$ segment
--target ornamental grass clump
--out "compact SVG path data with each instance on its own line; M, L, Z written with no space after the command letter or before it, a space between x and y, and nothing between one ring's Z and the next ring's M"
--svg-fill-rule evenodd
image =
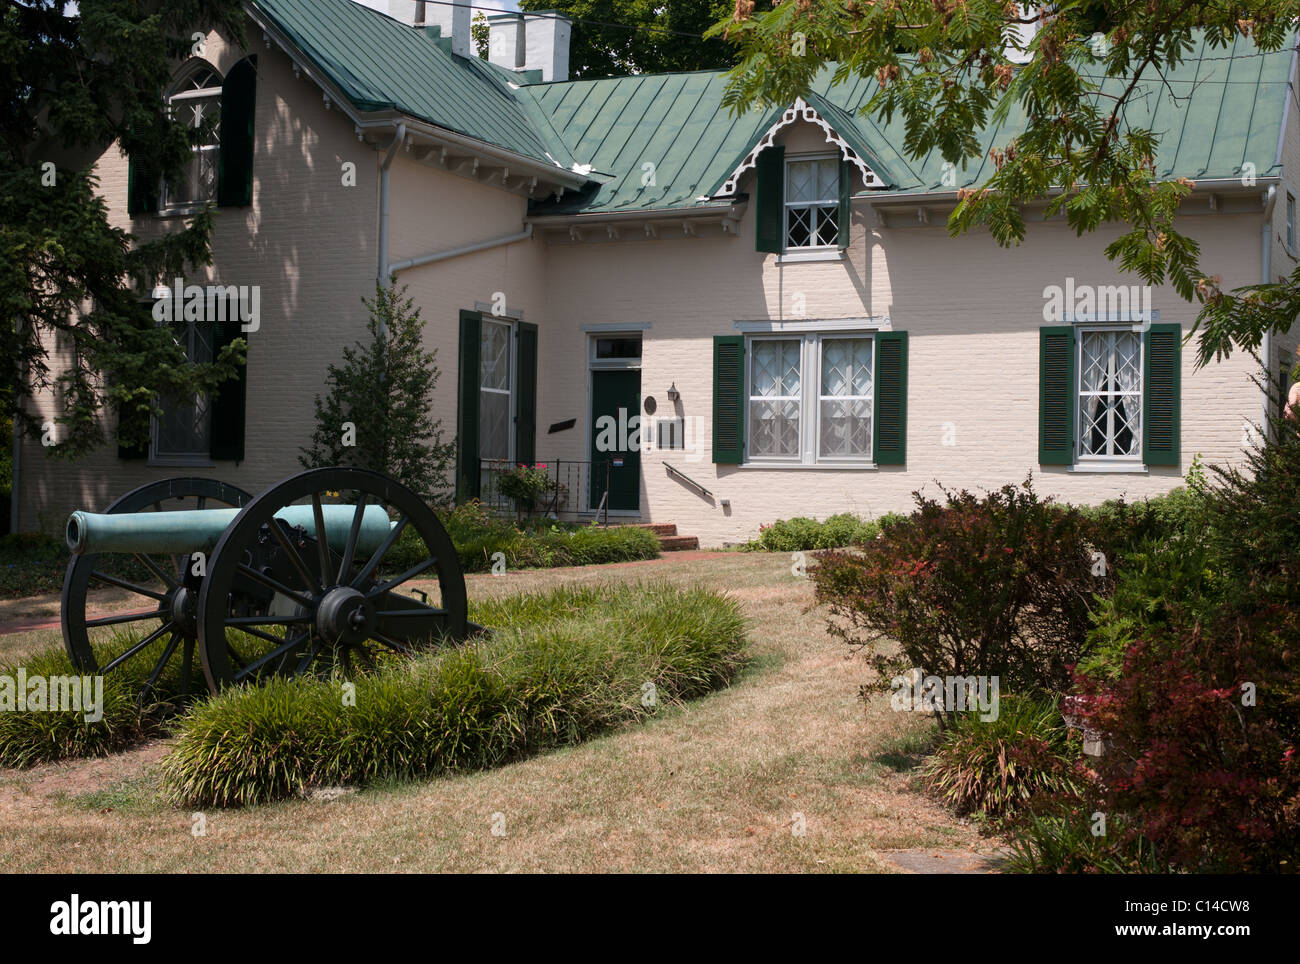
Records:
M936 749L921 767L920 774L928 788L956 811L996 823L1019 816L1036 802L1063 797L1077 798L1087 781L1076 769L1081 756L1081 737L1064 723L1056 700L1027 697L1002 697L996 719L986 719L972 712L957 716Z
M102 679L102 691L93 686L94 674L83 674L75 669L62 647L39 652L18 662L0 667L0 767L27 767L42 763L81 757L102 756L125 748L158 733L174 707L172 702L180 690L179 670L171 665L160 678L150 700L143 707L136 702L151 668L145 661L129 660ZM55 680L68 680L79 677L82 709L50 709ZM45 709L18 708L15 690L22 681L27 692L38 679L46 689ZM135 644L138 637L123 632L99 651L105 663ZM87 713L86 701L97 696L100 706Z
M323 786L361 786L378 779L410 779L494 767L545 750L574 744L618 726L638 722L669 706L728 685L745 663L745 622L735 601L711 591L660 586L626 586L571 590L486 604L471 614L498 627L492 636L382 667L375 674L356 677L351 693L341 680L280 680L259 688L234 688L194 706L180 722L178 741L161 765L163 794L181 806L242 806L286 798Z

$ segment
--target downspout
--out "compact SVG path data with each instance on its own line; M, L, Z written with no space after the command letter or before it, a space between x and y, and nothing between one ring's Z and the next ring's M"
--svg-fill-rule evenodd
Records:
M1276 185L1271 185L1265 195L1263 223L1261 229L1261 283L1269 284L1271 275L1272 219L1277 198L1278 190ZM1272 345L1271 330L1265 330L1262 341L1262 352L1265 365L1265 377L1263 388L1261 429L1266 440L1270 430L1270 394L1272 374Z
M378 266L377 279L379 284L386 287L389 283L388 254L390 179L390 167L399 148L404 142L407 132L405 122L399 122L392 142L388 148L381 164L380 179L380 216L378 246Z

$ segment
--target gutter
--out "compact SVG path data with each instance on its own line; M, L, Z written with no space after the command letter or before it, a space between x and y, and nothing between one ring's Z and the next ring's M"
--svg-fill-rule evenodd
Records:
M439 252L433 253L394 263L388 266L388 276L410 268L448 260L463 255L491 249L531 238L533 233L533 226L529 223L524 231L514 234Z
M526 223L544 227L574 227L611 222L681 221L685 220L722 219L737 220L742 216L747 202L729 202L722 204L715 204L710 206L675 209L667 208L642 211L588 212L575 214L531 215L525 218Z
M878 191L853 194L851 200L855 201L868 200L879 205L886 205L894 202L911 205L916 203L954 201L958 200L959 192L954 190L898 192ZM1226 189L1234 188L1243 193L1254 191L1261 185L1275 185L1281 183L1282 179L1280 175L1264 175L1256 177L1254 185L1249 186L1243 185L1240 177L1191 179L1194 184L1193 193L1204 191L1222 191ZM1060 189L1054 189L1046 193L1041 197L1054 197L1061 193Z
M407 131L404 123L399 122L392 141L381 163L380 180L378 255L378 283L386 288L391 273L388 269L389 202L390 196L390 168L398 149L405 140Z

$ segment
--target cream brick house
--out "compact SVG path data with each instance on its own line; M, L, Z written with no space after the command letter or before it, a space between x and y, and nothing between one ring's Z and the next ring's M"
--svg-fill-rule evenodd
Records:
M140 482L181 474L213 475L254 491L296 470L326 368L364 329L360 299L393 271L420 305L443 371L437 412L458 437L460 494L489 496L494 466L527 460L569 473L561 513L674 522L709 546L743 540L777 517L907 509L915 488L996 486L1034 473L1040 490L1078 503L1159 493L1177 485L1192 460L1235 462L1265 410L1253 360L1239 354L1198 372L1180 344L1197 311L1168 289L1144 295L1103 254L1117 230L1078 239L1062 220L1033 221L1024 245L1006 251L978 232L952 239L944 226L959 189L982 175L901 155L902 131L857 113L874 84L818 85L797 103L735 117L720 105L726 81L716 72L568 81L566 20L549 15L492 17L491 63L469 55L469 8L393 0L390 17L347 0L255 0L248 4L247 50L210 33L203 56L179 65L172 94L178 110L222 111L221 140L198 154L186 185L160 185L109 149L96 166L115 220L142 236L169 230L196 202L219 201L211 270L188 284L258 285L262 299L243 377L213 400L197 399L158 420L148 452L103 451L72 465L48 459L38 444L18 446L16 527L57 531L69 508L99 505ZM1230 52L1192 61L1134 102L1163 136L1157 172L1195 180L1184 225L1202 244L1203 265L1231 288L1291 273L1297 258L1295 215L1300 138L1288 91L1296 69L1292 50L1263 55L1242 40ZM239 333L232 325L178 327L197 358ZM1271 378L1282 379L1295 349L1295 337L1268 344ZM1005 144L1015 121L983 135L988 147ZM52 417L52 398L34 404Z

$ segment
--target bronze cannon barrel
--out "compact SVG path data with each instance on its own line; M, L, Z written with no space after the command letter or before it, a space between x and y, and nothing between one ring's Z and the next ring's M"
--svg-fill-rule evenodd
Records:
M105 514L76 511L69 517L66 529L67 544L73 554L110 553L180 553L210 552L241 510L236 508ZM358 537L357 554L372 553L384 542L392 524L383 506L371 505L365 509ZM343 552L354 517L354 505L324 505L322 512L328 543L334 551ZM302 528L313 538L317 533L312 505L293 505L281 509L274 517L292 526Z

